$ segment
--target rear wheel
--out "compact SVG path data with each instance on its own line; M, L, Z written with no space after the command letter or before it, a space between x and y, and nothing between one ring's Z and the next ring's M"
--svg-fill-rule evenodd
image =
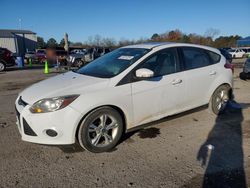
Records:
M209 105L211 110L214 114L218 115L224 112L228 102L230 98L230 90L231 90L230 86L226 85L222 85L218 87L213 94L210 100L210 105Z
M246 73L242 72L239 74L240 79L245 80L247 79L247 77Z
M0 72L5 70L6 66L5 65L1 60L0 62Z
M123 123L121 115L115 110L113 108L107 107L102 107L93 111L89 114L86 117L82 122L79 128L78 135L78 139L81 146L87 150L95 153L104 152L108 151L115 147L122 135L123 129Z

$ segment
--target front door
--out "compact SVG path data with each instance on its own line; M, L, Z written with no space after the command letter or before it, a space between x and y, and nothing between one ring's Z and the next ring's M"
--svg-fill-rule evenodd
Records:
M162 117L173 113L179 111L181 107L183 102L185 102L186 95L185 78L184 73L180 72L180 67L178 59L177 50L174 48L168 48L157 52L148 58L135 69L146 68L152 70L154 73L154 77L149 79L140 81L136 80L131 84L132 88L133 107L134 113L134 120L136 125L142 124L162 118Z

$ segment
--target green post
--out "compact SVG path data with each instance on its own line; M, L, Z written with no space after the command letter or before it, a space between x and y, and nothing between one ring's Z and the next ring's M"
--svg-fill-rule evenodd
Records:
M44 74L49 74L49 72L48 61L46 59L45 61Z
M32 60L33 59L29 58L29 67L32 67Z

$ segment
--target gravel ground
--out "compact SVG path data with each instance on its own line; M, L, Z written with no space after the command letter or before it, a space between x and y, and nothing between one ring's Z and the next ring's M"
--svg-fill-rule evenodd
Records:
M250 81L241 81L238 76L240 69L236 68L235 73L235 80L234 85L235 99L243 109L229 108L226 114L217 118L205 109L200 109L158 121L139 131L125 135L119 145L112 151L107 153L95 154L82 150L78 145L62 146L46 146L21 141L15 122L14 103L18 93L26 87L34 83L56 74L44 75L40 69L28 70L13 70L0 73L0 187L70 187L238 187L249 187L250 181Z

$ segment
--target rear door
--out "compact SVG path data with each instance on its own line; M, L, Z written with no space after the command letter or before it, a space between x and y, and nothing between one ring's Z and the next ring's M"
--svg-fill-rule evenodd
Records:
M218 70L217 71L217 66L212 64L210 56L207 52L207 51L201 48L191 47L182 47L181 50L182 50L183 60L185 65L185 69L187 82L187 103L186 108L190 109L196 107L206 104L209 101L206 101L208 92L212 83L216 79Z

